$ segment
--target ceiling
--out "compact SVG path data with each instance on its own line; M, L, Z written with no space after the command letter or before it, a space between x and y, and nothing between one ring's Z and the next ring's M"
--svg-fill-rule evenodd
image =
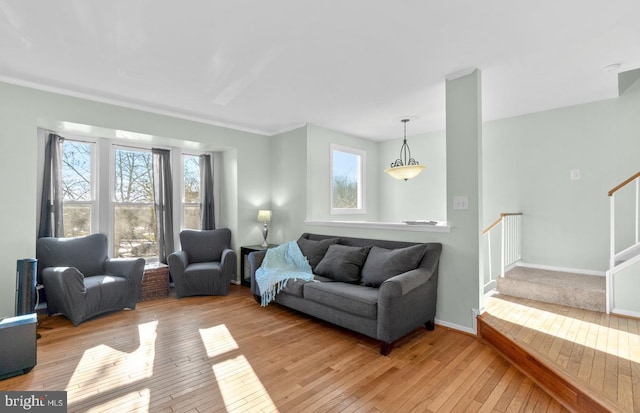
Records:
M605 72L602 66L620 62L620 72L640 67L640 1L565 0L561 1L457 0L437 1L413 0L227 0L163 0L0 0L0 81L13 83L223 126L270 135L309 123L374 140L402 137L401 117L408 115L419 117L407 126L408 135L445 129L445 77L475 66L482 71L482 108L484 121L615 97L617 93L617 71Z

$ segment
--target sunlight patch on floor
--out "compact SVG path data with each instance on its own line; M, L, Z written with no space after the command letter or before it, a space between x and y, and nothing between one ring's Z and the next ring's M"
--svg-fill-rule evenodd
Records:
M224 401L227 411L269 411L278 412L277 408L248 361L244 356L240 356L215 364L212 367L219 389Z
M94 397L98 394L113 389L118 389L152 376L155 353L156 332L158 321L154 321L138 325L139 344L133 352L120 351L106 344L101 344L86 350L78 364L65 389L70 392L69 396L75 403L87 398ZM136 391L137 397L142 396ZM72 393L77 393L74 398ZM115 376L119 380L113 380Z
M220 325L209 328L199 330L203 344L206 350L208 358L212 358L239 348L236 342L225 325Z
M140 390L136 390L118 397L111 399L106 403L94 407L87 410L88 413L95 412L104 412L108 411L117 412L149 412L150 392L149 388L145 388Z
M640 363L640 335L627 332L595 323L566 316L512 302L509 302L509 308L513 308L513 311L496 311L495 313L490 310L491 305L487 301L487 309L493 316L514 324L521 325L528 328L591 348L595 350L629 360L636 363ZM578 326L586 326L588 330L586 340L576 340L574 332L578 330ZM523 323L522 314L533 314ZM497 296L491 299L500 300ZM555 322L548 322L555 319Z

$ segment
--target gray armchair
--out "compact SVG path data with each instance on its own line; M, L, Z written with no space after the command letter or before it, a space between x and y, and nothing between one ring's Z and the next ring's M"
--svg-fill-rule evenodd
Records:
M45 237L38 240L36 246L40 281L44 286L47 302L47 310L49 314L61 313L72 321L75 326L86 320L102 313L125 309L135 309L136 303L140 296L145 261L141 258L133 259L110 259L107 255L107 237L103 234L94 234L76 238L61 238Z
M231 231L226 228L211 230L184 230L180 233L181 251L172 253L168 258L170 273L173 280L177 297L200 295L227 295L231 279L235 277L237 261L236 252L231 249Z

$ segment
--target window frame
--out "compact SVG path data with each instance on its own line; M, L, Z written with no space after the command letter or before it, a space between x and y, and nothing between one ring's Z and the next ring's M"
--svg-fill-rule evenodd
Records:
M346 214L367 214L366 203L366 151L358 148L355 148L333 143L330 144L329 163L329 189L330 215ZM354 155L358 157L358 175L356 181L357 181L358 201L358 207L354 208L335 208L334 205L333 195L334 183L334 153L335 151Z
M99 232L99 212L100 208L97 195L99 190L99 174L98 172L99 146L96 140L92 140L87 138L81 138L67 135L64 139L62 144L64 149L65 142L73 142L90 145L90 172L91 176L90 183L90 200L86 201L68 200L69 201L63 199L63 211L65 205L86 205L90 207L90 214L89 233L91 234ZM62 229L66 234L66 227Z
M120 149L124 150L133 151L147 152L153 157L151 146L141 145L129 145L120 143L114 140L107 140L111 150L108 165L102 171L108 171L109 181L109 190L108 203L109 215L108 230L110 242L109 243L109 256L117 257L117 253L114 249L114 244L116 228L116 206L125 207L150 207L153 209L155 206L154 201L148 202L128 202L116 201L115 194L116 186L115 171L116 151ZM159 257L157 256L139 256L145 260L146 264L159 262Z
M185 182L185 156L198 157L198 162L199 174L201 174L201 166L199 158L200 154L201 155L205 153L200 153L184 152L184 151L180 153L181 174L180 185L180 229L194 229L201 230L201 222L198 228L187 228L185 225L186 218L185 214L185 210L187 206L198 206L200 209L202 205L201 192L200 195L200 202L185 202L185 191L186 187ZM201 187L201 181L200 184Z

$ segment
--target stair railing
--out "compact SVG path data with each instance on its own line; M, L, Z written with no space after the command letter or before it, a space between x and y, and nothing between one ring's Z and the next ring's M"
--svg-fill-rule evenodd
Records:
M640 239L639 235L640 229L640 171L634 175L625 180L608 192L610 199L610 256L609 269L606 273L606 310L607 314L614 310L613 296L614 292L613 278L616 273L634 264L639 260L638 255L640 255ZM635 237L634 244L621 250L620 252L616 252L616 232L615 193L632 183L635 183Z
M488 254L489 280L485 285L485 287L494 281L492 267L491 234L494 229L500 225L501 249L500 254L501 268L500 276L504 277L506 268L514 264L522 259L522 213L501 213L499 218L490 225L483 231L482 235L487 236Z
M610 198L610 263L609 267L611 268L615 267L616 263L615 231L615 193L629 184L635 181L635 244L639 244L639 234L640 200L639 193L640 195L640 171L630 177L609 191L608 195Z

